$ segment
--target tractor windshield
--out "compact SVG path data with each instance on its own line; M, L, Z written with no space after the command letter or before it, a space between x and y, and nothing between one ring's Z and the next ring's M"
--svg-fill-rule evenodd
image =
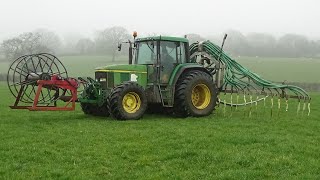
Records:
M145 42L141 42L137 43L136 55L135 64L154 64L156 61L157 55L156 57L157 46L156 48L157 44L156 41L143 41Z

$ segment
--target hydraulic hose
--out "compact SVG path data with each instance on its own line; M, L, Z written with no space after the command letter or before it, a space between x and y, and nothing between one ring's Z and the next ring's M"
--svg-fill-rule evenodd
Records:
M262 78L258 75L247 69L226 54L220 47L209 41L201 42L201 49L199 43L194 43L190 45L190 54L194 53L199 52L200 49L208 54L213 58L218 61L224 64L225 71L223 77L222 92L224 88L231 87L239 90L240 88L244 92L258 91L257 87L258 88L263 90L268 89L272 95L272 91L274 91L279 95L284 92L290 91L296 95L299 100L310 101L310 97L306 91L301 88L297 86L281 84L276 83L266 80Z

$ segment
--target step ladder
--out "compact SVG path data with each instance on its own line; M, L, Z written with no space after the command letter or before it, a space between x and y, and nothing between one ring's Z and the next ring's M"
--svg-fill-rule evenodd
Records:
M163 107L173 107L174 99L173 101L174 96L172 92L173 90L173 88L168 86L163 86L159 85L160 95Z

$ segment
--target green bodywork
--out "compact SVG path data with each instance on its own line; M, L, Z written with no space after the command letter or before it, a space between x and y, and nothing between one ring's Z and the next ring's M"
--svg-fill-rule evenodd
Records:
M163 67L163 64L154 64L134 64L112 65L107 66L99 67L95 69L95 80L89 78L89 80L84 90L80 96L79 101L82 103L93 103L101 106L105 103L107 98L111 92L113 88L125 81L135 81L145 89L147 96L148 102L157 103L161 103L165 106L172 107L174 102L174 95L175 85L179 78L181 74L188 70L193 69L205 70L202 66L196 63L189 63L175 64L171 72L167 72L161 71L161 67ZM137 43L141 42L150 41L159 41L182 42L187 44L188 40L185 38L176 37L160 36L156 36L154 37L150 37L135 39ZM160 81L160 76L164 75L169 77L167 82L165 84ZM187 59L185 62L189 62Z
M144 65L111 65L107 66L99 67L95 69L95 80L89 79L88 83L86 83L86 86L79 99L80 102L85 103L89 103L98 104L99 107L104 104L107 97L110 93L113 88L123 82L128 81L136 81L137 83L145 88L147 84L147 67Z
M112 73L113 75L113 86L119 85L120 84L125 81L135 81L140 85L144 87L146 87L147 83L147 66L145 65L110 65L108 66L100 67L96 68L96 73Z
M187 63L185 64L180 64L176 66L171 75L169 81L168 86L172 86L171 87L175 85L176 84L176 80L178 80L178 79L181 73L182 74L185 70L196 69L203 69L203 66L202 66L197 63Z

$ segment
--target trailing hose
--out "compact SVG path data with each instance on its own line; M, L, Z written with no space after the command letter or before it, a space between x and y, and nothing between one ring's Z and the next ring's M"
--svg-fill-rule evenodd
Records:
M227 55L220 47L209 41L205 41L200 44L198 43L194 43L190 45L190 54L192 54L203 51L210 55L214 59L220 62L224 65L224 76L220 91L223 92L229 87L233 89L237 89L238 91L243 93L248 92L252 94L252 91L256 91L257 95L261 94L266 90L270 91L269 95L277 94L281 97L287 96L287 91L289 91L296 95L299 100L309 101L309 103L311 99L307 92L301 88L297 86L281 84L271 82L262 78L258 75L252 72L244 67L236 61ZM196 59L191 59L192 62L196 62ZM244 105L251 104L245 102Z

